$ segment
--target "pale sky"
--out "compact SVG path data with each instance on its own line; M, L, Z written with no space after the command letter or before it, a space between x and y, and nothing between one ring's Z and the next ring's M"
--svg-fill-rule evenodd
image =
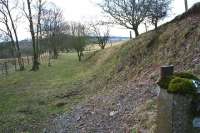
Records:
M97 19L101 18L102 14L102 10L94 3L97 3L101 1L102 0L49 0L55 3L60 7L63 9L64 13L65 19L71 21L78 21L82 22L86 21L86 22L92 19L92 20L96 18ZM172 6L171 17L166 19L165 21L168 21L172 19L176 16L184 12L185 11L184 0L173 0ZM124 27L116 26L115 27L111 29L111 34L117 36L129 36L129 31L131 30L126 30ZM188 0L188 4L190 8L194 3L199 2L200 2L200 0ZM141 25L140 32L143 32L144 30Z
M100 2L102 0L48 0L46 1L53 2L59 7L63 10L64 16L66 21L71 21L88 22L88 21L97 19L99 20L103 18L102 10L97 6L96 7L96 3ZM169 21L170 20L176 16L184 12L185 11L184 0L173 0L172 6L171 17L166 19L165 21ZM111 35L116 36L123 36L128 37L129 35L129 31L131 30L126 30L125 28L118 26L114 26L116 27L111 28ZM20 34L20 39L22 39L29 38L30 34L28 31L28 27L24 28L23 29L21 25L18 29L18 33ZM188 0L188 4L190 8L194 3L199 2L200 2L200 0ZM141 25L140 29L140 33L144 31L144 29Z

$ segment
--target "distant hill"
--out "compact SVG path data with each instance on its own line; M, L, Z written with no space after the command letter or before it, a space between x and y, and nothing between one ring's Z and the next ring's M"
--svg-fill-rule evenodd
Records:
M129 39L129 37L123 37L115 36L111 36L109 40L109 41L115 43L113 42L118 42L125 41Z
M0 45L0 59L11 58L12 58L11 52L10 48L11 46L10 42L1 42ZM23 40L19 42L20 47L22 51L22 55L31 55L32 53L32 44L30 40Z

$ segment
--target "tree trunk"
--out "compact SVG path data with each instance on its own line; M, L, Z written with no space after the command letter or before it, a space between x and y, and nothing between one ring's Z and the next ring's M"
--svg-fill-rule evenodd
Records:
M58 58L58 52L56 48L54 48L53 53L53 58L56 59Z
M79 62L81 62L81 59L82 61L80 54L79 56Z
M130 39L132 39L132 31L130 31Z
M9 34L9 36L11 40L11 46L10 44L11 48L11 53L13 58L15 58L16 54L15 56L16 49L14 40L10 29L8 25L8 23L6 23L7 30Z
M17 55L19 66L20 71L23 71L25 69L24 66L23 62L22 61L21 53L18 51L17 50Z
M39 70L39 65L38 56L35 54L34 53L33 62L32 71L35 71Z
M13 46L11 42L10 46L10 50L11 56L13 58L15 58L15 51Z
M105 44L101 44L100 46L102 50L105 49Z
M138 37L139 35L138 27L133 29L135 33L135 37Z
M158 22L156 21L154 25L155 26L155 30L159 29L158 28Z
M49 68L51 65L51 51L49 49L49 52L48 63Z
M36 43L36 47L38 55L39 57L40 53L40 48L39 47L40 43L39 45L40 41L39 43L40 40L39 40L41 36L41 21L40 23L41 19L42 5L42 0L39 0L39 8L38 6L39 10L38 8L39 12L38 10L38 16L37 29L36 39L37 39Z
M33 62L32 71L36 71L39 70L39 65L38 56L37 47L36 49L35 35L34 30L32 17L31 6L30 0L27 0L27 4L29 13L29 17L30 29L32 39L33 53L33 57L34 55L33 60Z
M78 55L78 59L80 63L82 60L83 53L79 51L77 51Z

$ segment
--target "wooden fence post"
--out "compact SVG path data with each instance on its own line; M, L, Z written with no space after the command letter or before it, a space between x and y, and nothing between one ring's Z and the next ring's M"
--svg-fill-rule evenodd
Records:
M17 63L16 58L14 61L15 71L17 71Z
M4 73L4 64L1 64L1 66L2 76Z
M6 77L8 74L8 66L7 62L4 62L5 70Z
M28 65L30 64L28 55L27 57L27 61Z
M48 60L48 56L46 52L45 54L45 61L47 64Z
M24 59L22 58L21 60L24 67Z
M32 59L32 65L34 61L34 59L33 55L31 59Z
M43 63L42 55L40 55L40 63Z

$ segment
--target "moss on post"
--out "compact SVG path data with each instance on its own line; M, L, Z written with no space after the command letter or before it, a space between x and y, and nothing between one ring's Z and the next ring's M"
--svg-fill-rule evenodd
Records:
M192 80L184 78L176 77L170 81L168 88L168 92L172 93L185 94L194 94L195 90L195 87L192 81Z

